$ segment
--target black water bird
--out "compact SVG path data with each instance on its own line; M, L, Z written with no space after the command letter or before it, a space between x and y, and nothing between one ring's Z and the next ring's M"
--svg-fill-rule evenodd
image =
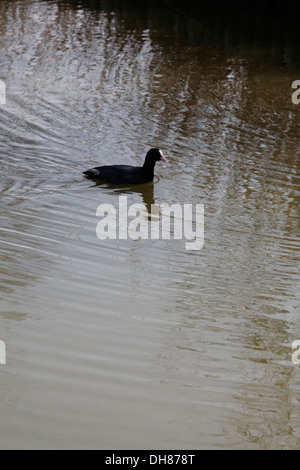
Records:
M113 165L96 167L82 173L90 178L117 185L120 184L141 184L151 182L154 177L154 168L157 161L162 161L167 162L160 149L152 148L147 153L143 167L139 167L127 165Z

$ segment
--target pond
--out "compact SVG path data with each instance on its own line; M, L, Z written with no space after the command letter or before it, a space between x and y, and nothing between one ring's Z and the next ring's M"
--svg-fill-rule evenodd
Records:
M102 2L98 8L75 2L25 0L2 1L0 7L0 78L5 85L5 102L0 105L1 222L0 227L0 339L6 345L6 364L0 365L0 448L5 449L244 449L299 448L300 370L292 361L292 342L300 338L300 204L300 107L292 103L292 82L300 78L298 64L281 61L281 49L267 50L263 44L250 53L248 48L223 47L200 39L190 17L169 6L137 7L131 2ZM116 207L123 196L129 205L188 205L204 207L204 246L187 251L184 239L119 237L101 240L97 235L97 208L104 203ZM138 186L117 187L86 179L81 172L96 165L115 164L141 165L150 147L161 148L169 163L157 162L154 181Z

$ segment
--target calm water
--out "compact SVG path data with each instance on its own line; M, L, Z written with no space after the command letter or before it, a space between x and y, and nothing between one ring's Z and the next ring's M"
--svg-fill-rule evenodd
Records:
M300 69L275 62L272 55L239 53L206 45L188 33L188 20L167 12L115 8L109 1L98 11L54 1L19 0L0 2L0 77L7 85L7 104L0 107L1 199L0 249L1 269L0 294L0 339L6 342L8 364L0 366L0 448L194 449L215 448L247 449L298 448L300 444L300 369L291 362L292 342L300 338L300 187L300 108L291 103L291 83L300 77ZM184 240L99 240L96 235L96 208L101 203L118 204L119 195L128 195L128 204L205 204L205 245L201 251L185 251ZM133 188L117 188L96 184L82 177L82 171L98 164L121 163L140 165L149 147L161 147L170 163L157 165L155 183Z

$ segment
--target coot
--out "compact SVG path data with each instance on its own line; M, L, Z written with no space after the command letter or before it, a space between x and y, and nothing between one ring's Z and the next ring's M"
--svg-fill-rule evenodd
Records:
M138 167L127 165L114 165L97 167L86 171L84 173L87 177L100 180L104 182L115 184L138 184L147 183L153 180L155 163L160 160L167 162L167 161L160 150L156 148L152 148L147 153L143 167Z

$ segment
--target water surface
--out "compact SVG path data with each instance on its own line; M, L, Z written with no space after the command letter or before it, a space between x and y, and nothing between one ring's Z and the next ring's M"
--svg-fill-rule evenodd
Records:
M300 303L299 108L291 102L291 83L300 76L296 65L278 63L279 52L256 54L208 45L191 32L189 20L173 10L159 12L156 7L138 10L106 1L100 9L90 9L81 4L31 0L3 1L0 6L0 77L7 85L7 102L0 110L0 171L1 175L0 244L1 271L0 286L0 339L6 342L8 363L0 368L0 448L5 449L22 448L173 449L232 448L262 449L299 447L299 401L300 371L291 361L291 342L300 338L299 309ZM100 203L118 205L119 195L127 195L129 204L205 204L205 245L201 251L186 251L184 240L99 240L96 235L96 209ZM170 163L157 165L154 183L138 187L116 188L86 180L81 172L97 164L120 163L139 165L149 147L161 147Z

